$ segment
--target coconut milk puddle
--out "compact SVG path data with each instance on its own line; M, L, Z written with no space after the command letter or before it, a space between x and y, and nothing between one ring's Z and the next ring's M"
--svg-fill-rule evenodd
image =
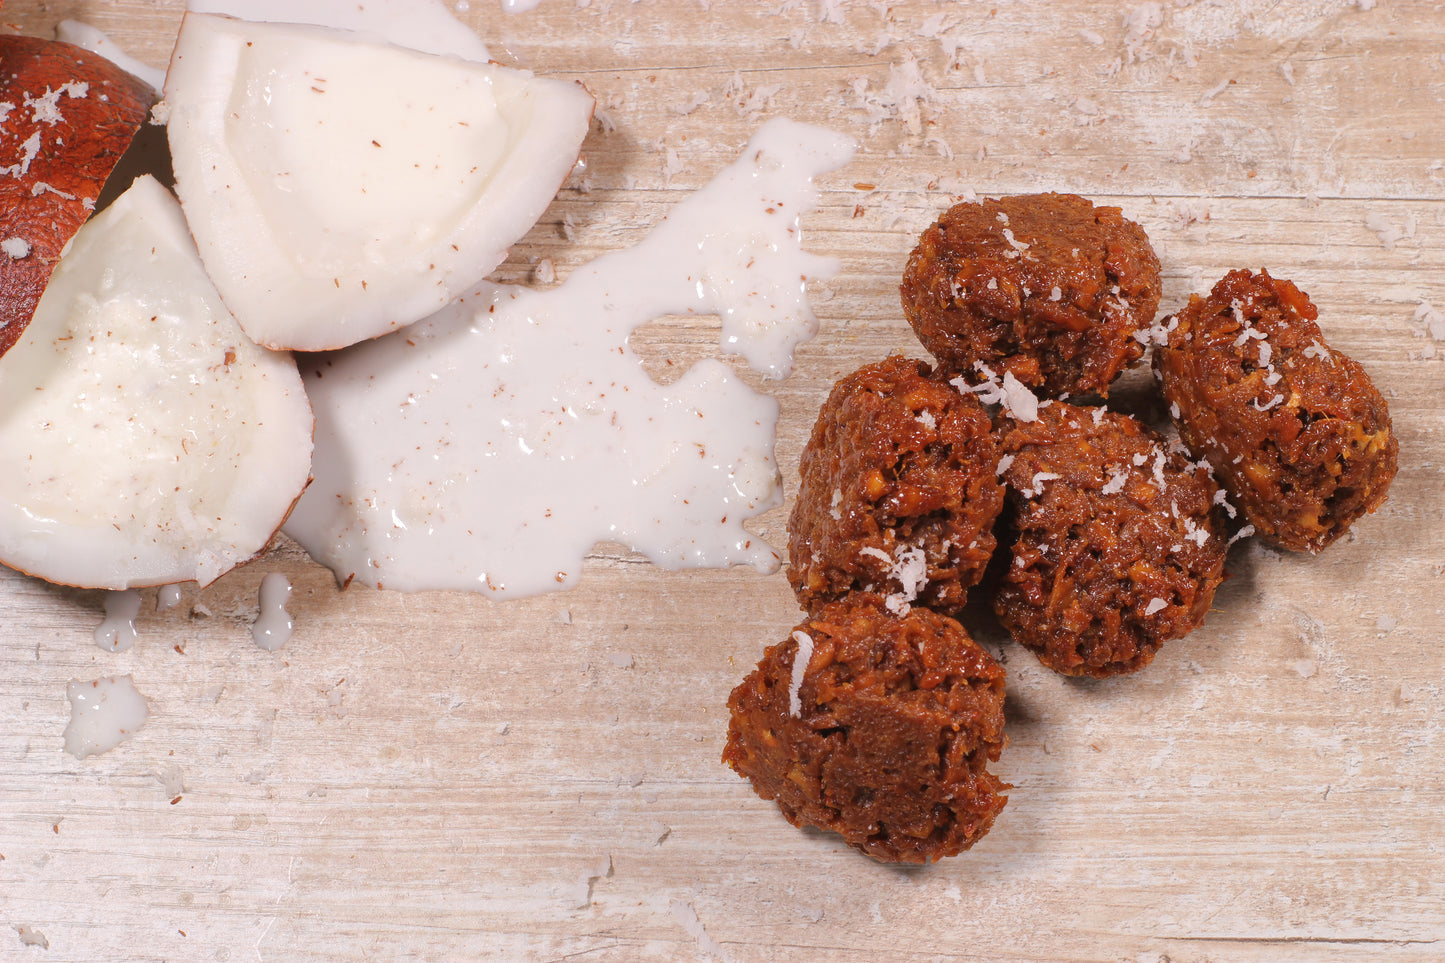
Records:
M67 694L71 707L71 719L64 733L64 749L77 759L104 752L131 737L148 720L148 706L146 700L135 688L130 674L68 684Z
M789 374L792 348L817 330L804 290L805 280L832 276L837 263L802 251L797 217L817 202L812 178L846 164L856 147L851 138L811 126L776 119L759 130L737 161L680 205L637 247L599 257L554 289L487 285L410 328L302 366L317 421L314 479L284 529L340 578L406 591L460 588L508 598L561 589L576 583L585 554L600 540L626 544L665 568L752 565L763 572L777 569L778 553L744 529L742 522L782 502L772 440L778 405L739 382L721 361L702 361L665 388L648 377L626 339L634 329L659 316L690 313L720 316L722 347L773 378Z

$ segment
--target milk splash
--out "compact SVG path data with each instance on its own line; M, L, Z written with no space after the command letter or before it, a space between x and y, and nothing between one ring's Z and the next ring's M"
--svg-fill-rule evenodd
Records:
M66 751L78 759L107 751L133 736L149 717L147 701L136 689L130 674L68 684L67 694L71 707L71 719L64 733L64 746Z
M773 448L777 403L745 386L722 362L705 359L667 387L653 382L626 341L633 329L668 314L715 314L721 319L723 348L773 378L789 374L792 348L817 331L804 283L836 273L837 263L802 251L797 217L818 201L812 178L846 164L856 147L852 139L817 127L776 119L759 130L736 162L683 202L639 246L600 257L551 290L486 285L409 329L314 361L304 377L317 419L315 477L284 529L341 579L404 590L461 589L514 598L574 585L586 554L598 540L626 544L665 568L751 565L764 572L777 569L778 553L745 530L742 522L782 502Z

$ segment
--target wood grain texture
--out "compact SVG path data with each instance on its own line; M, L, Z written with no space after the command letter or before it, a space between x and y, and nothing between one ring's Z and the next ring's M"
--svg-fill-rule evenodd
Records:
M998 769L1016 787L992 834L962 857L919 870L879 866L822 834L795 830L719 763L729 689L801 618L783 577L742 570L666 573L615 547L599 546L574 592L502 604L461 595L342 591L291 542L164 612L147 592L135 649L113 656L92 645L101 594L56 588L0 569L0 960L981 960L1076 961L1437 960L1445 957L1445 753L1441 719L1445 618L1445 345L1425 337L1419 305L1445 306L1445 12L1434 2L1323 0L987 4L553 0L515 17L475 0L463 14L503 59L588 84L608 121L588 137L587 163L497 275L523 281L548 256L562 277L600 253L630 244L730 160L763 118L785 114L851 132L863 145L852 165L823 179L823 204L803 221L809 249L841 258L843 271L814 291L822 328L784 382L749 381L780 399L778 457L789 486L815 413L834 379L891 351L923 354L898 313L897 280L914 238L954 197L1058 188L1120 206L1148 230L1164 265L1166 310L1235 267L1268 267L1311 293L1331 343L1363 362L1391 402L1402 466L1386 507L1316 559L1239 545L1208 623L1137 676L1097 683L1060 680L982 623L981 638L1008 663L1010 744ZM0 28L44 36L65 16L95 23L148 63L164 64L183 5L178 0L8 0ZM61 752L66 681L129 672L152 703L152 720L129 744L81 762ZM293 579L297 636L274 655L250 644L259 581L271 570ZM649 325L635 339L657 372L714 353L709 327L672 318ZM755 525L773 545L786 544L783 508ZM1143 34L1129 27L1153 6L1159 22Z

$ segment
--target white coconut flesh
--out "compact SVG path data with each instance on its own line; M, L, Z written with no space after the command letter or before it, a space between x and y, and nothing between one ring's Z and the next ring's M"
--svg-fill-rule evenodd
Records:
M147 175L81 229L59 263L23 336L0 361L0 552L0 562L51 581L80 587L116 589L193 580L206 584L264 549L309 479L313 417L292 357L253 345L229 314L203 269L176 199Z
M347 32L293 24L256 23L188 13L179 34L165 86L176 187L204 263L229 308L253 340L272 348L324 351L377 336L433 313L493 270L544 211L574 165L590 121L594 99L579 85L495 65L468 62L361 40Z

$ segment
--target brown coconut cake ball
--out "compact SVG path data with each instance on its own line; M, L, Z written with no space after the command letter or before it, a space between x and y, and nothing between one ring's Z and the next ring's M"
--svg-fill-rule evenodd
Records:
M1157 333L1167 343L1155 349L1154 366L1179 431L1192 450L1205 456L1256 532L1267 541L1290 550L1317 552L1345 533L1353 521L1381 505L1397 469L1398 449L1385 400L1360 365L1323 342L1314 304L1292 282L1238 269L1221 278L1207 298L1196 297Z
M1007 786L987 770L987 762L998 760L1004 741L1005 671L954 619L917 607L901 617L890 613L879 594L858 593L825 606L795 629L789 638L768 648L758 666L729 696L731 717L723 761L747 779L761 798L775 800L784 816L796 826L810 825L841 834L849 845L882 861L919 863L958 854L984 836L1005 804Z
M1054 397L1092 393L1105 396L1116 375L1142 357L1144 332L1154 320L1161 293L1160 264L1143 230L1114 207L1097 207L1079 196L1051 193L1008 197L956 204L923 233L906 266L901 289L903 310L925 348L935 356L946 374L959 374L975 383L1010 373L1023 384Z
M1056 402L1041 406L1034 422L1006 421L1000 431L1001 466L1017 516L1012 560L995 596L995 611L1015 640L1032 650L1044 665L1064 675L1106 677L1136 671L1149 663L1164 642L1184 636L1202 622L1222 579L1227 545L1222 495L1204 463L1194 463L1137 420L1124 414Z
M996 544L991 528L1003 504L1003 489L996 478L997 453L988 416L977 399L931 376L928 364L900 356L865 366L837 383L822 407L800 461L801 486L787 526L790 532L788 577L802 606L809 611L858 589L890 595L896 608L912 600L950 614L963 608L968 588L979 581Z

